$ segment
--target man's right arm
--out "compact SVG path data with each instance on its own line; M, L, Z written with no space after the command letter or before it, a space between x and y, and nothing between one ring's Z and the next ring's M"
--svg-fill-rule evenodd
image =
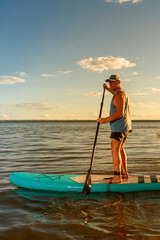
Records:
M117 111L115 112L111 115L105 118L99 118L98 117L97 122L101 123L100 124L109 122L113 121L122 117L124 113L125 103L125 97L124 93L120 92L116 94L116 97L115 95L113 102L114 100L114 104L116 107Z
M110 93L114 95L115 91L113 91L105 82L103 85L103 89L104 88L110 92Z

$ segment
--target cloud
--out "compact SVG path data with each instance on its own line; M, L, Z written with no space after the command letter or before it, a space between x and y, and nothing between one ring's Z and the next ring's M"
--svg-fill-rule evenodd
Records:
M47 119L46 120L51 118L52 117L48 114L43 114L45 115L41 115L42 120L43 119Z
M20 75L21 76L25 76L27 74L24 72L14 72Z
M132 71L134 72L128 73L122 72L119 74L125 77L126 77L128 78L123 78L122 76L122 81L125 82L130 82L131 80L130 81L129 77L138 75L138 72Z
M114 69L120 69L124 67L128 68L129 67L133 67L137 65L135 63L131 63L127 60L123 58L119 57L117 58L110 56L108 57L102 57L94 58L84 59L78 62L78 63L82 68L90 70L96 72L101 72L105 70Z
M112 3L111 2L117 3L121 3L130 2L134 4L142 1L143 0L104 0L108 3Z
M103 94L100 92L90 92L88 93L84 93L83 96L99 96Z
M59 73L64 74L64 75L74 72L70 70L68 71L59 71Z
M138 73L134 71L135 72L129 73L121 73L125 76L127 76L138 75Z
M136 72L132 72L132 75L138 75L138 73Z
M56 77L56 75L54 74L40 74L40 76L48 78L46 77Z
M26 81L24 79L12 76L0 76L0 84L2 84L13 85L17 83L22 83Z
M57 106L44 102L36 102L34 103L29 103L13 104L0 104L0 109L11 109L28 110L39 111L39 110L43 111L47 111L59 109L63 109L67 107L66 106L62 106L62 105Z
M141 90L136 91L138 92L127 94L130 96L144 95L148 95L153 93L158 94L160 93L160 89L152 88L148 88L147 87L146 92L142 92Z
M138 92L129 94L127 95L131 96L144 95L148 95L150 93L148 92Z
M9 118L10 117L6 114L2 114L0 115L3 120L8 120Z
M148 109L152 109L159 108L160 106L160 105L155 102L140 102L138 103L130 103L130 107L135 108L139 110L140 109L147 110Z
M126 82L130 82L132 80L128 79L124 79L121 81Z
M63 74L68 74L74 72L72 71L64 71Z
M152 88L151 89L152 93L156 93L156 94L160 93L160 89Z
M46 74L40 74L40 76L48 78L46 77L55 77L58 75L56 74L50 74L44 73ZM73 72L74 71L68 70L70 71L58 71L58 73L65 75L66 75Z

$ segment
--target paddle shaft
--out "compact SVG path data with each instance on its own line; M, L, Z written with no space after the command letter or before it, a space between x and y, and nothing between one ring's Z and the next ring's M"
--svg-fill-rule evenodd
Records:
M94 143L92 154L90 165L90 167L88 171L87 172L87 173L84 186L83 189L83 193L84 195L88 195L90 193L91 187L91 173L93 162L95 151L96 144L98 135L99 127L100 123L98 121L97 126L96 133ZM99 118L101 118L101 116L103 105L105 93L105 89L104 87L103 93L101 105L100 109Z
M95 152L95 149L97 141L98 134L99 128L100 123L98 121L97 126L95 138L93 149L92 154L90 166L89 172L91 172L92 167L93 163L94 156ZM102 111L104 99L105 93L105 89L104 87L103 93L101 105L99 114L99 118L101 118Z

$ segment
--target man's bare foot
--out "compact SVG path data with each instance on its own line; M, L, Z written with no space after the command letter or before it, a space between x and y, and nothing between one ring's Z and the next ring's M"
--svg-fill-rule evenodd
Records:
M129 177L128 173L121 173L121 178L124 179L128 179Z
M122 181L120 176L116 176L115 174L115 176L111 178L104 181L105 184L120 184Z

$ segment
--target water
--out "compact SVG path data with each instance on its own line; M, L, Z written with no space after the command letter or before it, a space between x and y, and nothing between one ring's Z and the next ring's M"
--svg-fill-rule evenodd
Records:
M49 239L62 240L85 239L94 240L113 239L117 240L122 239L160 239L160 192L146 192L119 194L121 193L91 194L87 197L79 193L72 193L40 192L18 189L9 182L8 177L12 172L19 171L42 173L51 173L86 174L89 167L96 129L96 122L79 121L75 122L0 122L0 150L1 148L0 160L0 240L6 240L10 239L21 240L36 239L40 240ZM160 132L160 121L133 122L134 131L128 137L126 145L126 150L128 157L128 166L130 174L160 174L160 137L156 134ZM101 125L100 128L93 168L96 174L112 174L113 168L111 159L110 138L110 132L109 125Z

